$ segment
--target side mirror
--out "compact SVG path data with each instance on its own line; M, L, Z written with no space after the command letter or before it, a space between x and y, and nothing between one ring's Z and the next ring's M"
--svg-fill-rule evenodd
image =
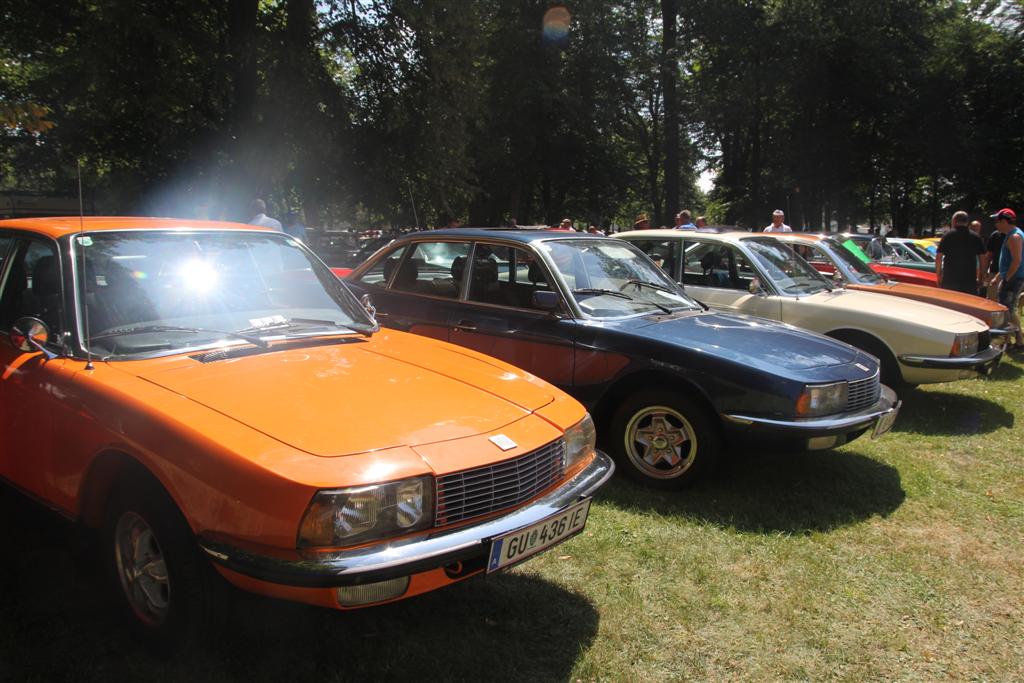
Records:
M835 286L841 288L845 287L845 281L842 275L838 269L835 269L832 275L832 279Z
M23 352L41 352L49 360L55 358L56 354L45 348L50 338L50 331L48 327L42 320L32 317L24 317L19 319L13 324L9 334L10 341L14 347Z
M371 318L375 320L377 311L375 307L369 294L367 293L360 296L360 301L366 311Z
M748 289L751 294L758 296L767 296L767 292L763 288L760 282L759 278L754 277L750 282Z
M558 310L561 305L560 295L556 292L550 291L539 290L533 292L531 299L531 303L534 308L553 312Z

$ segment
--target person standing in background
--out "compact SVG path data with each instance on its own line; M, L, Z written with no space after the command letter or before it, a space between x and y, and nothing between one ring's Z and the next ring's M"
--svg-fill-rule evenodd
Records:
M940 287L969 294L976 294L983 275L980 258L985 252L985 246L980 237L970 231L968 225L969 221L968 214L963 211L956 211L951 220L952 229L943 236L938 247L936 257L936 274Z
M696 230L697 226L692 222L691 213L689 210L681 210L675 217L675 222L674 229L683 230Z
M1022 329L1018 305L1024 286L1024 233L1016 224L1016 214L1012 209L1004 208L991 216L995 221L996 228L1005 236L1000 252L997 280L999 284L999 301L1009 309L1009 320L1015 331L1016 343L1007 346L1007 351L1018 352L1024 351L1024 333Z
M266 215L266 205L264 200L257 198L250 204L250 212L251 218L247 221L249 225L254 225L271 228L278 231L283 231L282 224L277 220Z
M283 230L286 233L307 244L307 230L304 224L303 216L301 211L297 211L288 213L286 220L286 225Z
M791 227L784 223L785 213L780 209L776 209L772 214L772 220L771 224L765 227L762 231L767 233L776 232L792 232Z
M986 254L982 255L983 271L988 271L982 275L986 276L985 285L982 289L985 293L979 294L994 301L998 301L998 284L997 277L999 273L999 258L1005 235L997 228L991 232L986 242Z

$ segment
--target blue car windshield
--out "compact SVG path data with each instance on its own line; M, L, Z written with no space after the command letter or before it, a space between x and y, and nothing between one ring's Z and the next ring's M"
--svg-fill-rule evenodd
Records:
M373 331L374 323L340 281L294 239L282 233L234 230L128 230L91 233L74 237L79 307L86 306L88 328L87 345L94 354L109 357L160 355L177 350L244 340L262 344L266 338ZM87 318L79 311L79 322L82 327Z
M539 246L549 257L552 266L559 274L581 309L588 316L598 318L613 318L653 312L665 312L684 309L700 310L701 306L688 295L640 250L630 243L615 239L570 239L542 241Z

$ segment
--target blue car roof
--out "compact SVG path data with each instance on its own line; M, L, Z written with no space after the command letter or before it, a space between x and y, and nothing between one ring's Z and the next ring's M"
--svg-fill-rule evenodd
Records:
M439 230L414 232L404 235L397 239L396 242L401 242L413 239L419 239L427 236L432 237L453 237L477 239L497 238L524 243L531 243L546 239L569 238L600 238L605 236L586 233L548 230L467 228L448 228Z

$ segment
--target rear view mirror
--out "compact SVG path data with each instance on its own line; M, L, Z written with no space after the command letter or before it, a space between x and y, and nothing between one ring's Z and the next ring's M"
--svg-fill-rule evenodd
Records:
M49 342L50 332L48 326L38 318L30 317L24 317L19 319L13 324L9 334L10 341L14 347L23 352L32 352L37 351L43 353L49 361L57 355L44 347Z
M552 311L556 311L560 308L561 302L558 292L539 290L533 292L531 299L532 307L541 310Z

